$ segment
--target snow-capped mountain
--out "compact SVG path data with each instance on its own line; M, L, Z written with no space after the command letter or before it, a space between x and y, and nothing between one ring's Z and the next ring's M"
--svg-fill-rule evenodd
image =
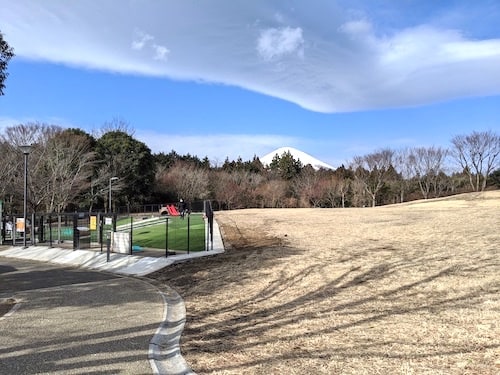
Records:
M303 166L310 164L313 168L317 170L321 168L330 169L335 169L334 167L326 163L321 161L306 153L297 149L290 147L281 147L267 154L260 158L261 163L266 166L271 164L272 161L276 154L281 157L284 153L289 152L295 160L300 160Z

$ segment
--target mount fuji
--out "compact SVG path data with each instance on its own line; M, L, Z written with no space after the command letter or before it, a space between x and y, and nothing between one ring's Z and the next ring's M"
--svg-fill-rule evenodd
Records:
M321 161L306 153L297 149L290 147L281 147L267 154L260 158L261 163L265 166L270 165L274 157L277 155L280 157L285 153L289 152L295 160L300 160L303 166L310 164L316 171L321 168L330 169L335 169L334 167L326 163Z

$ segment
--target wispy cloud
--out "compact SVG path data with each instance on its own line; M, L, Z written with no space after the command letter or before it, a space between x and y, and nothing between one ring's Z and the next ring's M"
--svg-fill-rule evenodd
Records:
M169 53L170 52L168 48L162 45L155 43L155 37L143 31L136 29L134 33L134 37L132 41L131 46L132 50L142 51L146 48L152 50L153 54L153 60L166 61Z
M497 19L490 14L499 14L500 4L489 3L488 7L478 2L459 2L454 6L441 6L434 16L416 12L417 2L410 7L399 2L387 3L383 9L375 9L371 0L352 2L340 0L273 2L257 0L242 5L227 1L201 2L193 0L178 2L124 2L120 0L98 2L55 0L48 2L29 0L1 1L0 26L19 56L117 72L152 75L202 82L213 82L237 86L289 101L314 111L335 112L414 106L464 97L500 94L500 33ZM475 36L474 24L456 16L467 4L475 18L483 20L479 31Z
M164 61L167 59L167 56L170 51L165 47L160 45L154 44L152 46L155 52L154 57L155 60L159 60Z
M304 40L302 34L303 32L301 28L295 28L286 27L282 28L272 28L261 31L260 35L257 41L257 51L262 58L267 61L279 58L283 56L293 54L303 58L303 48Z
M142 50L146 44L147 43L154 40L154 37L140 30L136 30L135 33L133 41L131 46L133 50Z

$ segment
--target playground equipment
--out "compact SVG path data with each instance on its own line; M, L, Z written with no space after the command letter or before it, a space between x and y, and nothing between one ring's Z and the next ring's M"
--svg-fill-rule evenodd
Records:
M160 209L160 213L161 215L180 216L180 214L176 207L172 204L167 204L169 205L164 206Z

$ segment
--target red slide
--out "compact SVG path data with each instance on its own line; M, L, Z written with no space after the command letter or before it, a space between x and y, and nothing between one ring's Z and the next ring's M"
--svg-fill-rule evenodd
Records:
M180 214L176 207L173 205L167 205L167 209L169 213L169 215L174 216L180 216Z

